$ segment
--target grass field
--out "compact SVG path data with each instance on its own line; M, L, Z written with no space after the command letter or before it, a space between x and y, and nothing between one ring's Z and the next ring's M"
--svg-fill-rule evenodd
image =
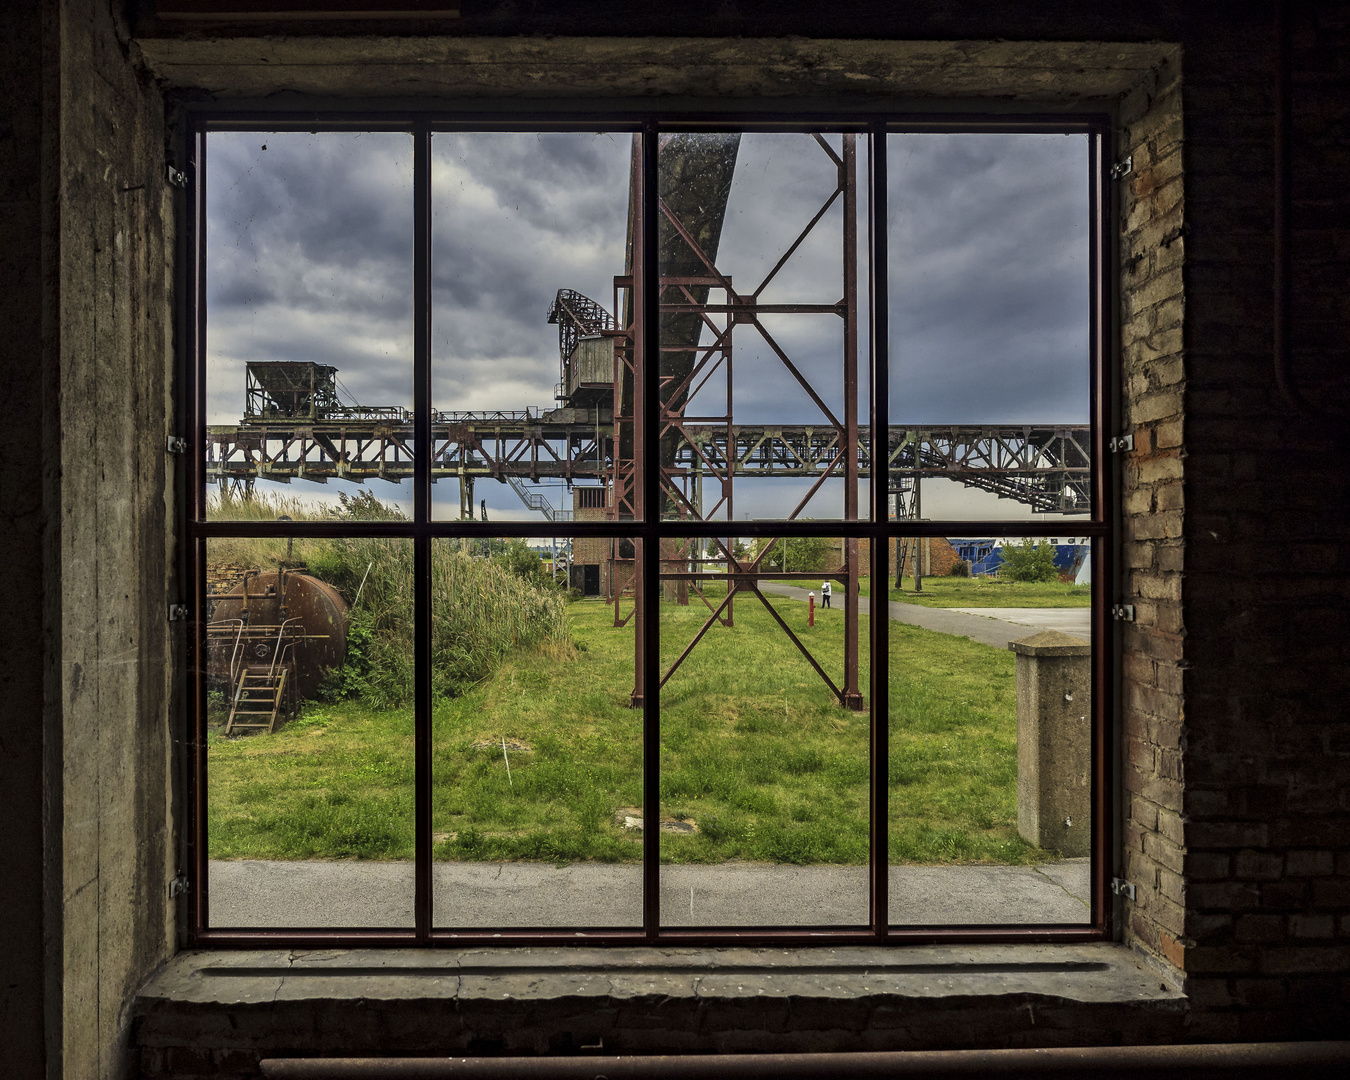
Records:
M1087 607L1091 605L1091 587L1057 582L1018 582L989 577L924 577L921 592L916 594L912 578L905 578L903 589L890 589L890 599L929 607L946 608L979 607L1043 607L1048 608Z
M738 598L733 629L715 625L661 692L663 860L714 863L729 859L800 863L863 863L867 853L867 718L842 708L758 602ZM641 812L641 712L627 707L633 674L633 626L613 628L611 607L586 599L568 605L568 622L575 660L525 648L512 653L492 676L433 710L433 828L435 857L461 860L634 861L640 857L640 831L624 823ZM312 706L277 734L231 739L209 736L209 830L211 857L407 859L413 852L413 725L411 709L376 710L344 701ZM895 623L891 635L891 859L896 862L1033 862L1048 856L1017 837L1013 656L974 642ZM843 659L843 612L832 613L807 631L801 603L774 597L775 606L838 683ZM688 608L661 604L661 654L668 665L708 615L697 601Z

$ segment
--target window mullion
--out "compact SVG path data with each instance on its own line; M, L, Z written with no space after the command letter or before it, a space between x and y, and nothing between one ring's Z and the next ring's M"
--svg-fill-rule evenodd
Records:
M870 387L870 448L873 540L870 554L871 594L878 598L886 614L889 580L889 539L887 531L889 507L888 437L889 421L888 283L886 137L885 124L872 124L868 146L869 179L868 232ZM884 940L889 929L889 617L869 618L871 660L869 668L871 712L870 735L870 916L872 933ZM879 587L877 569L882 569Z
M641 599L637 630L641 640L643 731L643 930L650 941L659 935L660 859L660 729L659 706L660 663L659 648L660 531L661 513L658 445L660 332L659 327L658 139L656 123L649 121L643 125L640 186L640 250L634 257L640 277L636 289L635 323L641 347L640 377L635 388L635 415L641 418L635 436L635 450L641 477L636 510L641 521L642 551Z
M414 391L414 520L418 531L414 537L414 748L415 758L414 839L415 873L414 916L417 941L429 944L432 920L431 723L431 540L426 528L430 518L431 504L431 139L430 128L424 121L414 127Z

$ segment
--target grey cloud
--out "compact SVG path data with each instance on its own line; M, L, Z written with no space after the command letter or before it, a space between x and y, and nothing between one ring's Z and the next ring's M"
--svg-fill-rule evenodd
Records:
M999 135L897 135L890 160L892 414L897 420L937 422L1085 422L1088 402L1087 142L1079 136Z

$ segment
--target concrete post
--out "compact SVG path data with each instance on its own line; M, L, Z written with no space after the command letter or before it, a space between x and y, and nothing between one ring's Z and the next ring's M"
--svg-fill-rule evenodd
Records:
M1018 832L1028 842L1069 857L1089 856L1091 840L1091 748L1090 729L1091 645L1081 639L1058 631L1045 631L1008 644L1016 656L1018 787Z

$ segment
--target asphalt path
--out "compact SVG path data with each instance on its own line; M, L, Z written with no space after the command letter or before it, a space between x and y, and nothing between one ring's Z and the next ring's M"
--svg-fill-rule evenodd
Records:
M1010 641L1024 638L1040 630L1059 630L1088 640L1090 636L1090 608L978 608L956 609L932 608L888 600L889 615L892 620L956 636L963 636L1004 650ZM759 586L763 592L780 595L805 602L811 590L786 584L764 583ZM819 593L817 592L817 618L843 618L842 597L836 594L837 606L822 610L819 606ZM860 614L870 614L870 598L859 598Z
M405 928L413 926L414 871L411 862L238 860L209 863L209 924L217 928ZM627 927L641 925L641 867L633 864L437 863L433 867L433 925L458 928ZM668 926L831 926L867 923L867 870L857 866L787 866L732 861L721 865L662 865L661 870L661 921ZM1084 924L1089 920L1088 859L1072 859L1036 866L897 866L890 869L891 922L916 926L972 924Z

